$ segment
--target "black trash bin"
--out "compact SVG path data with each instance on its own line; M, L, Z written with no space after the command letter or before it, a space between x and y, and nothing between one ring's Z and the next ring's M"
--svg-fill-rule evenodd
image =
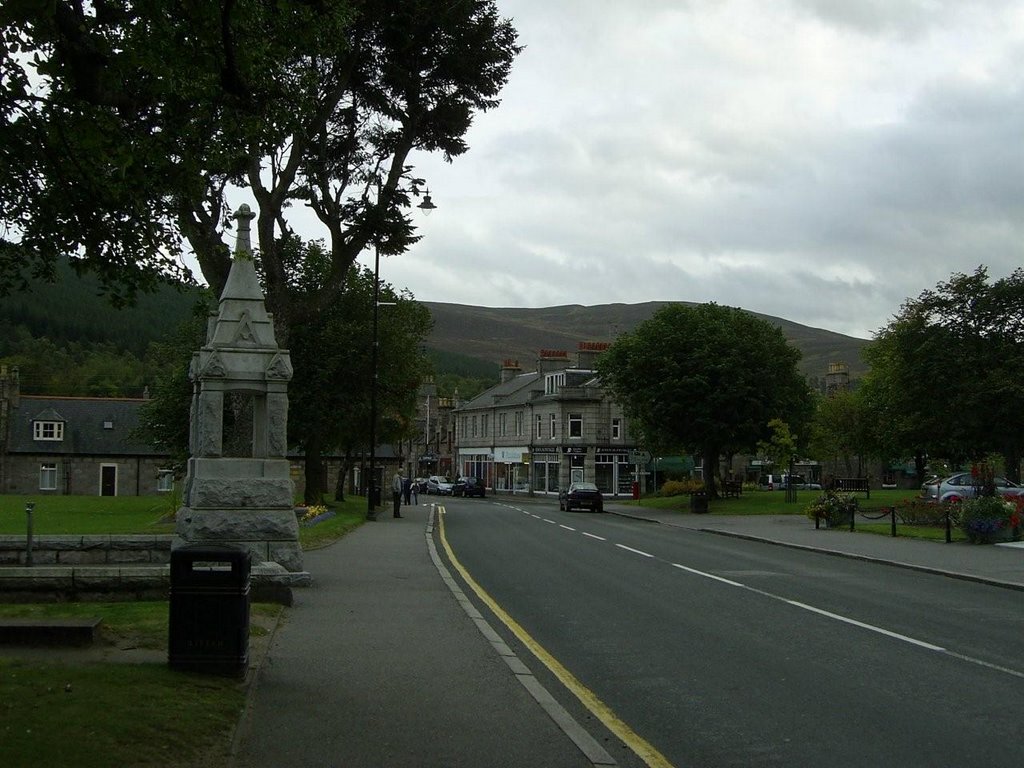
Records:
M381 487L375 485L372 491L373 497L372 497L374 509L381 506L381 498L382 494Z
M172 550L170 561L169 645L168 660L171 668L227 675L242 676L247 672L250 607L250 584L251 554L246 550L225 545L194 544Z
M693 513L708 513L708 499L707 492L703 490L699 490L691 493L690 498L690 511Z

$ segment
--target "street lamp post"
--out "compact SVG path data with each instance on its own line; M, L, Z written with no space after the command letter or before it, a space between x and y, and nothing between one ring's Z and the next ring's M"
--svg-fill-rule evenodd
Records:
M369 445L369 475L367 489L367 519L372 521L377 519L376 504L377 496L376 489L376 436L377 414L378 364L379 340L378 332L379 308L383 304L392 305L396 302L379 302L379 265L380 261L379 240L375 240L374 250L375 254L372 324L371 370ZM427 189L421 204L417 207L427 215L436 208ZM378 187L378 206L380 202L381 191Z

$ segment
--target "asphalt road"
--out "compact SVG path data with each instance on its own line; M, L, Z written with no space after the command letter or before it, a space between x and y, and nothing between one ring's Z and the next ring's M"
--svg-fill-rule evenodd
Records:
M1019 766L1024 763L1024 604L1020 593L952 579L605 515L558 512L557 503L445 499L444 533L456 557L472 578L543 648L676 768L699 766L928 766ZM599 723L519 644L520 656L598 739L609 740ZM643 764L631 754L620 765Z

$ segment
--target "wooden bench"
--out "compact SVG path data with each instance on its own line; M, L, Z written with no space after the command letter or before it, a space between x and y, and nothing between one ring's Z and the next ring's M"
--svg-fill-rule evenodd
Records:
M866 498L870 499L870 490L869 483L867 478L835 478L833 482L833 489L840 492L849 493L866 493Z
M87 646L93 644L96 638L98 628L103 619L97 617L67 618L22 617L0 617L0 645L44 645L51 646L58 645Z
M722 480L721 487L723 498L739 498L742 494L742 481Z

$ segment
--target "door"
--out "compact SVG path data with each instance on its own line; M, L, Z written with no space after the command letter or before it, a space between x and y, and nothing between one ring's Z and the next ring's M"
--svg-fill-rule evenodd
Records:
M117 496L117 465L101 465L100 492L100 496Z

